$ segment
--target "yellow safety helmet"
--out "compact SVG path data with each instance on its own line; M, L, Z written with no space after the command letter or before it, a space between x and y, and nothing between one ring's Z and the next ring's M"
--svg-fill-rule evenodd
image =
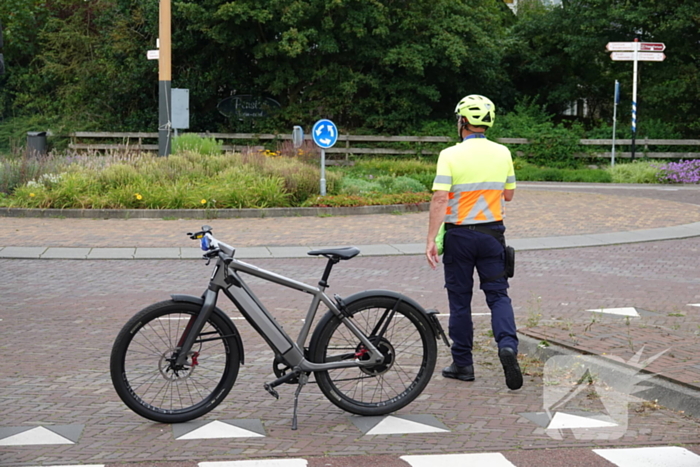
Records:
M495 120L495 106L492 101L484 96L474 94L467 96L460 100L455 109L455 113L459 116L465 117L470 124L476 126L482 126L491 127Z

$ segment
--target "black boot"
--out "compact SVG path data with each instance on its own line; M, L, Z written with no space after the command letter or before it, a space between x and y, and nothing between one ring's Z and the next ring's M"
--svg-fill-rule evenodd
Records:
M458 379L464 381L474 381L475 378L474 373L473 365L461 367L457 365L453 362L451 365L443 369L442 372L443 377L447 378Z
M499 350L499 358L502 364L505 375L506 383L507 387L512 390L516 390L521 388L523 384L522 374L517 359L517 354L511 347L504 347Z

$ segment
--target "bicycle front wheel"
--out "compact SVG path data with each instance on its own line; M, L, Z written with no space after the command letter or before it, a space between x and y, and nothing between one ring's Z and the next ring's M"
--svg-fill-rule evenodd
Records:
M346 304L346 311L354 323L384 355L384 361L370 367L357 367L336 369L315 373L318 387L330 401L342 409L355 414L369 416L382 415L399 410L411 402L424 390L433 373L437 357L437 348L434 334L424 313L405 302L398 303L396 298L381 296L370 296ZM313 361L319 363L366 358L364 347L357 337L330 311L319 324L312 339L310 354Z
M173 354L188 325L202 308L196 304L184 302L164 301L150 306L135 315L124 327L116 339L112 350L110 366L112 381L116 391L124 403L136 413L146 418L163 423L180 423L200 417L217 406L232 388L238 373L240 361L238 336L230 321L214 312L196 339L184 365L176 367L171 363Z

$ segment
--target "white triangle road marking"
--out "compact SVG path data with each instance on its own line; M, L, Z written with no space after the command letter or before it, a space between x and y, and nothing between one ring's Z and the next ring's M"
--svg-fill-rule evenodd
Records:
M218 421L214 421L177 438L179 440L204 439L240 438L251 437L264 437L264 435L225 423Z
M103 464L78 464L74 465L53 465L50 467L105 467L105 465ZM43 467L41 466L29 466L32 467Z
M623 316L639 317L640 316L637 311L635 307L624 307L620 308L612 308L590 309L585 311L600 313L611 314Z
M0 440L0 446L40 445L69 444L75 444L74 442L47 429L41 426L14 435Z
M517 467L509 461L500 453L473 453L471 454L454 454L432 455L403 456L399 457L406 462L412 467L433 467L437 466L444 467Z
M552 419L546 429L558 429L591 428L613 427L618 425L615 423L597 419L569 414L561 412L557 412Z
M201 462L197 465L200 467L308 467L308 462L304 459L262 459L260 460L226 461L216 462Z
M367 435L394 434L422 433L443 432L448 432L448 430L392 416L388 416L365 434Z
M619 467L661 467L665 466L684 467L696 467L700 465L700 456L686 449L679 447L644 447L642 448L604 449L594 449L593 452Z

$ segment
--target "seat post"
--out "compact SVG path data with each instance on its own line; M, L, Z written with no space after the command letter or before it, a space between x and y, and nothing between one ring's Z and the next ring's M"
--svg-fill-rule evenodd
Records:
M336 256L328 256L324 255L329 259L327 263L322 277L318 284L323 290L328 287L327 281L332 269L333 265L339 262L339 258Z

